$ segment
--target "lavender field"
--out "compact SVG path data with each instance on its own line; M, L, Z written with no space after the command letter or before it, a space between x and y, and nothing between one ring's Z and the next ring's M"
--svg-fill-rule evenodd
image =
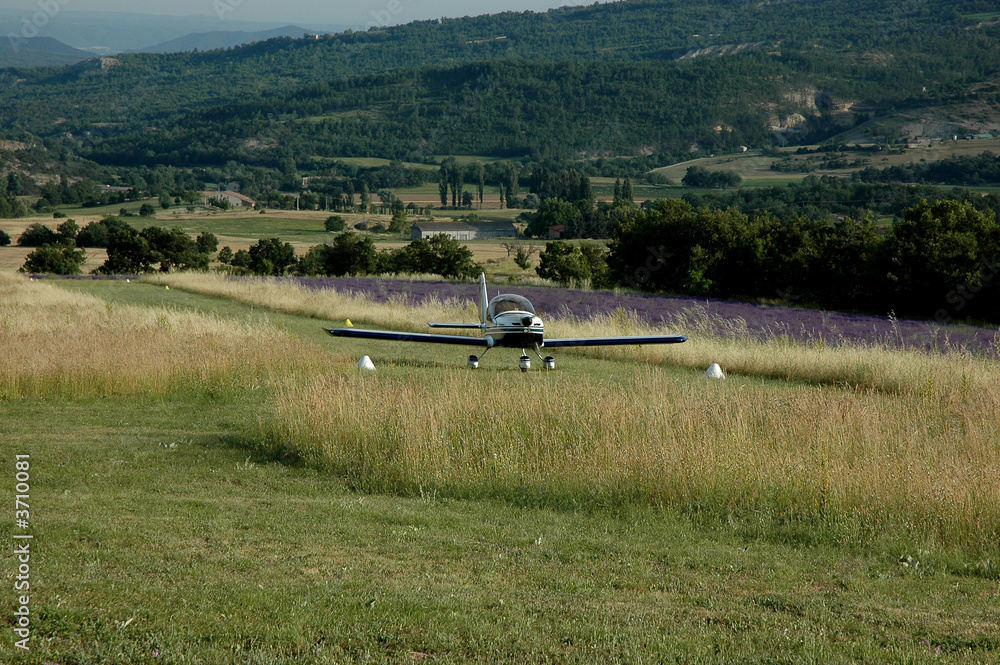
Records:
M888 315L878 316L746 303L716 299L551 287L487 286L491 297L502 291L512 291L527 297L543 317L582 320L623 311L641 322L682 332L678 327L683 326L722 336L746 336L761 340L781 339L837 345L846 343L883 346L891 348L911 348L942 352L963 350L1000 358L1000 328L947 324L932 321L896 319ZM339 278L293 278L295 282L311 289L334 289L340 292L363 294L379 302L402 299L416 304L429 299L475 303L478 297L475 284L444 281L415 281L396 279L343 277Z

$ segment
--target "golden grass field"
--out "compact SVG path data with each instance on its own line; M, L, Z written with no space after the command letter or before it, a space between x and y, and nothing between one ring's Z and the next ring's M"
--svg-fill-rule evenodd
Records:
M72 293L43 282L0 273L0 348L4 349L4 360L0 367L0 400L34 397L74 398L142 393L163 394L185 384L213 387L253 387L279 372L279 367L303 367L318 355L274 327L255 322L236 322L207 314L161 308L115 305L85 294Z
M357 377L353 364L316 380L288 382L260 422L274 448L293 452L371 489L408 492L437 491L472 496L549 495L566 500L633 501L704 507L722 513L755 511L782 519L815 521L847 540L863 540L882 528L902 529L932 547L948 544L973 552L996 554L1000 525L1000 363L963 353L937 354L875 347L802 345L779 339L765 342L700 333L692 317L687 344L593 351L588 354L624 361L616 376L558 373L510 374L441 369L429 379L403 370L383 375ZM325 320L419 330L427 320L474 320L477 313L454 301L405 306L266 280L233 281L198 274L155 277L155 282ZM594 321L548 320L550 335L582 336L648 332L624 314ZM731 379L716 384L699 376L710 362L721 362ZM666 371L678 367L693 370L684 381Z

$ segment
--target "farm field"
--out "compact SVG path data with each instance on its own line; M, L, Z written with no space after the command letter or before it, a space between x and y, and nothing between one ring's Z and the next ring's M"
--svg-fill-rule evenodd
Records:
M770 165L785 157L800 160L823 155L795 155L799 147L778 149L778 157L763 155L757 151L735 154L722 154L691 160L653 170L678 185L690 166L701 166L711 170L735 170L743 179L743 187L762 187L781 186L802 181L806 173L783 173L771 170ZM885 154L846 150L841 152L850 163L859 158L868 166L882 168L963 156L975 156L985 152L1000 153L1000 138L993 139L946 141L936 142L924 147L889 151ZM829 170L817 169L811 175L833 175L843 177L862 167L853 167L844 169ZM677 197L689 191L699 191L677 186Z
M329 338L319 327L354 322L390 327L464 313L462 303L425 304L411 309L254 282L227 293L218 282L188 275L134 283L108 280L35 281L0 276L4 348L13 349L0 372L0 421L5 453L31 455L32 650L15 650L12 629L0 634L0 662L245 663L540 661L569 662L998 662L997 494L997 363L958 355L938 362L920 353L856 361L873 368L896 367L900 383L846 385L835 376L851 359L835 355L827 379L814 374L819 351L779 344L741 345L745 372L732 371L724 383L701 377L702 354L736 357L741 343L697 339L671 350L560 355L556 373L516 371L514 355L492 352L478 372L466 371L461 349ZM749 371L784 352L800 359L791 376ZM379 369L361 377L353 364L362 353L371 355ZM552 321L553 332L575 330L580 323ZM7 519L0 532L9 543L16 527Z

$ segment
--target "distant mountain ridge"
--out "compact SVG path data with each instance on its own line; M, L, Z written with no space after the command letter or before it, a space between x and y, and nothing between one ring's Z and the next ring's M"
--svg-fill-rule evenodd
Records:
M628 0L544 12L513 12L459 19L445 19L310 38L277 37L229 49L166 54L134 53L51 72L0 74L0 128L66 141L79 155L103 164L196 166L234 162L285 169L321 169L338 157L373 157L420 162L444 154L570 159L643 156L661 163L699 153L819 142L850 132L884 143L886 135L898 136L899 112L935 109L962 131L979 117L1000 118L1000 26L981 21L988 0L927 0L918 6L888 0L786 0L760 3L726 0Z
M242 31L214 31L194 33L141 49L137 52L162 54L192 51L205 51L229 48L279 37L301 38L306 34L310 34L310 30L294 25L289 25L280 28L250 32Z
M8 67L22 68L26 67L63 66L73 64L91 57L89 53L72 47L51 37L34 37L27 39L16 39L8 37L0 40L0 69Z
M25 36L26 26L29 34L54 38L73 47L87 51L91 55L110 55L128 52L138 52L151 46L161 44L193 34L220 31L253 33L286 27L280 23L240 20L230 15L223 22L213 15L163 16L116 12L75 10L77 3L60 0L61 10L40 27L31 23L37 9L30 11L0 7L0 38L12 34ZM315 24L306 23L306 31L316 33L339 32L353 26L337 24ZM212 2L205 0L204 6L211 7ZM303 30L291 36L301 37Z

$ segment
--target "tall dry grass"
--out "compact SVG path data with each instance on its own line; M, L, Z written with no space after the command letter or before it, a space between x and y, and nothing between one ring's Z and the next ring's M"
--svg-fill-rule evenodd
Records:
M270 447L296 453L368 490L551 500L565 505L574 502L640 502L701 509L718 514L805 523L836 540L867 540L886 530L905 533L927 547L947 546L996 556L1000 539L1000 385L964 396L896 395L819 386L776 387L757 382L682 381L656 368L647 368L617 382L588 375L444 372L434 381L410 375L329 375L309 383L289 384L274 398L261 426Z
M863 345L821 346L778 338L762 341L735 334L723 334L693 313L672 331L691 336L681 345L589 349L585 353L644 361L650 366L610 377L591 374L439 371L432 380L409 373L331 376L284 386L260 425L270 446L296 452L370 490L442 492L466 496L537 497L559 501L619 501L659 503L754 519L799 522L833 539L864 541L885 532L904 533L927 544L996 556L1000 541L1000 363L964 352L939 354ZM266 280L235 281L203 276L161 277L169 285L227 297L276 310L401 329L422 330L426 320L475 320L478 314L464 303L376 303L367 298ZM546 320L550 336L636 334L650 331L624 312L592 321ZM728 373L785 380L710 382L697 377L710 362L720 362ZM689 380L671 378L659 364L694 368Z
M318 361L321 352L304 346L272 326L248 321L240 322L188 311L115 305L86 294L75 293L18 276L0 274L0 346L5 353L0 366L0 399L31 397L60 397L71 398L143 393L161 394L184 386L221 388L259 385L271 377L286 374L292 369Z
M798 342L783 338L760 340L728 329L721 334L719 325L697 312L685 312L671 320L668 332L688 335L688 341L680 345L632 347L604 347L559 350L560 353L578 353L597 357L626 358L651 363L686 367L704 371L711 363L720 363L725 372L791 381L826 384L904 394L958 398L986 390L1000 382L1000 364L996 360L959 351L944 354L869 345L826 345ZM426 333L426 321L438 320L477 321L479 314L472 300L461 302L426 301L418 304L401 299L382 304L364 295L340 293L331 289L311 290L294 283L262 279L235 280L213 275L179 274L152 278L160 283L202 294L216 295L281 312L303 314L330 321L350 319L355 323ZM645 334L662 331L641 323L626 312L587 320L549 318L545 320L547 337L564 337Z

